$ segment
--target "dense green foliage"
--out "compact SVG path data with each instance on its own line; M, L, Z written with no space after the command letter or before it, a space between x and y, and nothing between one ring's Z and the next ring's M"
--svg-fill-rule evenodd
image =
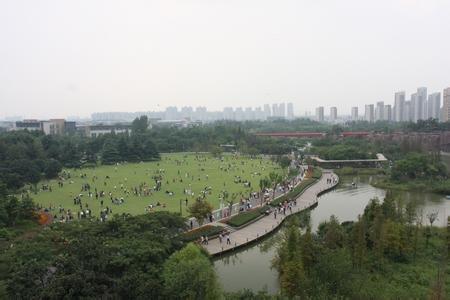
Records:
M279 272L280 285L282 294L288 297L298 296L324 299L331 298L375 299L423 299L440 294L442 300L450 286L450 278L444 278L450 271L450 264L448 258L448 234L444 229L440 229L423 226L421 219L412 204L404 205L398 199L388 196L382 204L376 199L371 201L358 221L339 224L338 220L332 216L329 221L321 224L316 235L312 233L309 228L302 235L297 224L290 225L279 247L273 265Z
M221 290L211 262L198 246L190 243L183 249L171 255L164 265L163 275L166 299L217 299L221 297Z
M167 291L166 287L174 282L166 282L162 271L172 269L164 265L171 254L184 246L180 232L185 229L185 221L175 214L160 212L152 214L133 217L122 215L104 223L82 221L69 224L56 224L45 230L39 232L31 239L14 241L14 247L3 249L0 257L1 279L6 282L7 292L10 298L32 299L53 298L74 298L87 297L92 298L165 299ZM203 254L196 256L195 261L210 262ZM206 268L203 272L212 272ZM191 290L198 288L191 286Z
M343 140L337 140L330 138L314 141L313 146L310 152L320 156L320 158L327 160L338 160L361 159L367 159L375 157L374 147L364 139L347 138Z
M404 158L396 161L392 169L391 174L391 179L398 181L403 180L426 179L444 179L447 175L447 171L445 165L440 161L439 157L435 157L421 153L407 153Z

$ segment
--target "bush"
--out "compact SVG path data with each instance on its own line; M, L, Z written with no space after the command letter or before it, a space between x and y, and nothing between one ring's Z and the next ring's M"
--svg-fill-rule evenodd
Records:
M263 206L265 207L261 207L253 209L248 211L242 212L237 215L232 217L228 220L225 222L229 225L235 227L240 227L254 220L262 215L267 210L267 206Z
M217 235L224 230L224 228L220 226L206 225L201 227L184 233L182 239L184 241L188 242L197 240L202 236L208 236L208 237L212 236Z

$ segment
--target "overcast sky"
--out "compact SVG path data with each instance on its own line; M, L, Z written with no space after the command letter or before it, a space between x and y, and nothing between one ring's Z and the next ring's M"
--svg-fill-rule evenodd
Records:
M99 111L135 111L160 110L170 105L183 106L206 106L211 110L221 109L225 106L256 106L280 101L293 102L297 114L312 111L318 105L338 107L338 112L349 114L351 106L362 106L382 100L392 104L395 91L405 90L408 96L419 86L427 86L430 93L450 86L450 0L291 0L177 0L144 1L48 0L0 0L0 116L47 117L86 116Z

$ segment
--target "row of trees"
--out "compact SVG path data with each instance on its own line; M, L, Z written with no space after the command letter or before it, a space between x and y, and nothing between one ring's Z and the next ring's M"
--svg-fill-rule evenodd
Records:
M304 233L299 230L298 223L290 224L278 249L273 265L278 270L281 290L284 296L306 298L352 298L365 299L376 298L380 299L401 298L426 298L433 295L444 296L445 281L442 274L450 267L448 256L450 237L445 231L423 226L422 215L417 213L412 203L405 205L399 200L389 196L382 204L376 199L372 200L356 222L346 222L342 224L334 217L320 225L317 234L313 234L307 224ZM420 270L421 276L417 276L416 270ZM435 217L429 214L430 221Z

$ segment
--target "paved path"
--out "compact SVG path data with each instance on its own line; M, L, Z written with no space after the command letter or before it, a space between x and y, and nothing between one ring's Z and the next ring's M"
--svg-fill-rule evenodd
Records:
M330 171L325 171L324 169L321 179L306 189L297 199L297 205L292 207L292 213L287 212L285 216L281 214L277 214L276 220L273 213L260 219L259 220L233 232L230 235L231 244L227 246L225 238L221 244L218 238L210 240L208 245L203 245L210 254L214 256L230 251L259 239L277 228L287 216L297 213L310 207L317 203L317 197L322 193L332 188L337 185L339 180L338 176ZM331 182L327 181L331 178Z

